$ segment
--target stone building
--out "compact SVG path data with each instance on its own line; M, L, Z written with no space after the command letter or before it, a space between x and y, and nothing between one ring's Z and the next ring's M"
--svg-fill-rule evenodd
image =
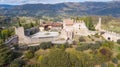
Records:
M82 21L76 22L72 21L74 20L69 19L65 19L64 21L63 19L63 30L61 32L61 37L65 38L66 39L71 39L72 40L75 35L83 36L87 36L90 35L95 34L95 32L88 30L88 29L85 24L85 22L81 20Z

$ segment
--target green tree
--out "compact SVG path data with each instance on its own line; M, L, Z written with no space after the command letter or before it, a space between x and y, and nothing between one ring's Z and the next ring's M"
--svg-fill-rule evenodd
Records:
M11 62L10 67L21 67L26 63L22 60L13 60L15 61Z
M4 29L0 31L0 39L2 39L4 41L6 41L4 40L15 34L15 32L13 28L8 28L10 29Z
M64 50L58 49L53 49L55 50L51 50L49 54L45 57L44 57L42 62L40 63L42 63L42 67L72 67L72 65L70 61L70 58L69 53L65 52Z
M94 32L95 28L91 17L87 17L83 18L83 19L86 25L89 30L93 30Z
M13 59L13 55L12 57L13 53L10 48L5 45L0 45L0 67L3 67L1 66L5 67L3 65L6 64L10 63Z
M1 31L2 40L3 38L4 40L8 38L8 36L9 30L7 29L5 29Z
M51 42L44 42L42 43L38 46L42 49L45 49L53 47L52 46Z
M31 28L34 27L34 23L31 22L30 25Z
M101 48L99 51L103 61L108 61L112 59L112 54L113 54L111 50L107 48Z
M33 52L29 50L30 51L27 51L24 55L25 58L30 59L34 57L34 53Z
M106 41L102 43L103 48L104 47L107 47L111 49L114 47L114 42L112 41Z

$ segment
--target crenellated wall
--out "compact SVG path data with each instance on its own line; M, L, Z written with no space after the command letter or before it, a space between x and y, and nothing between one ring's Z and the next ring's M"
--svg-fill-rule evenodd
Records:
M102 29L101 28L101 18L99 18L99 21L95 28L98 32L103 32L105 33L101 35L106 39L107 40L108 40L112 41L117 42L118 39L120 39L120 34L113 32Z
M117 33L105 30L104 31L103 29L104 33L102 36L107 40L108 40L112 41L117 42L118 39L120 39L120 34L117 34Z

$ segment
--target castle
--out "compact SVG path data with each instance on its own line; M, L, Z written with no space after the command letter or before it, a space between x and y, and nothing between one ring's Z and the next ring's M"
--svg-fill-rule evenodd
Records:
M61 27L58 26L59 28L60 33L56 32L54 32L44 31L42 27L42 31L40 30L41 31L37 33L30 37L24 35L24 29L23 27L15 28L16 35L19 37L19 43L22 44L30 44L42 42L53 41L55 42L58 38L62 38L65 40L63 41L70 40L72 42L73 39L75 35L83 36L94 35L94 34L103 32L105 33L101 35L107 40L115 41L116 42L119 38L120 40L120 35L119 35L115 33L111 32L101 29L101 18L99 18L99 21L95 28L96 30L97 31L92 31L88 30L88 29L85 24L85 22L81 20L82 21L76 22L72 21L74 20L68 19L63 20L63 24L62 22L63 25L60 24ZM57 28L55 26L55 29L59 29ZM61 43L61 41L59 42L58 40L57 42ZM54 28L54 27L50 27L53 28ZM46 35L47 34L49 35Z

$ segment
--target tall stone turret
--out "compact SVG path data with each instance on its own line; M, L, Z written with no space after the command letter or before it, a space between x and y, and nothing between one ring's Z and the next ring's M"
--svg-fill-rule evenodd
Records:
M15 26L15 33L18 37L19 41L19 44L29 44L31 42L29 37L25 36L24 32L24 28L22 27L20 27L16 28Z
M18 36L20 36L20 38L24 38L25 37L24 33L24 29L25 28L21 27L16 28L15 26L15 34Z
M96 25L95 29L99 31L101 30L101 18L100 16L98 24Z

